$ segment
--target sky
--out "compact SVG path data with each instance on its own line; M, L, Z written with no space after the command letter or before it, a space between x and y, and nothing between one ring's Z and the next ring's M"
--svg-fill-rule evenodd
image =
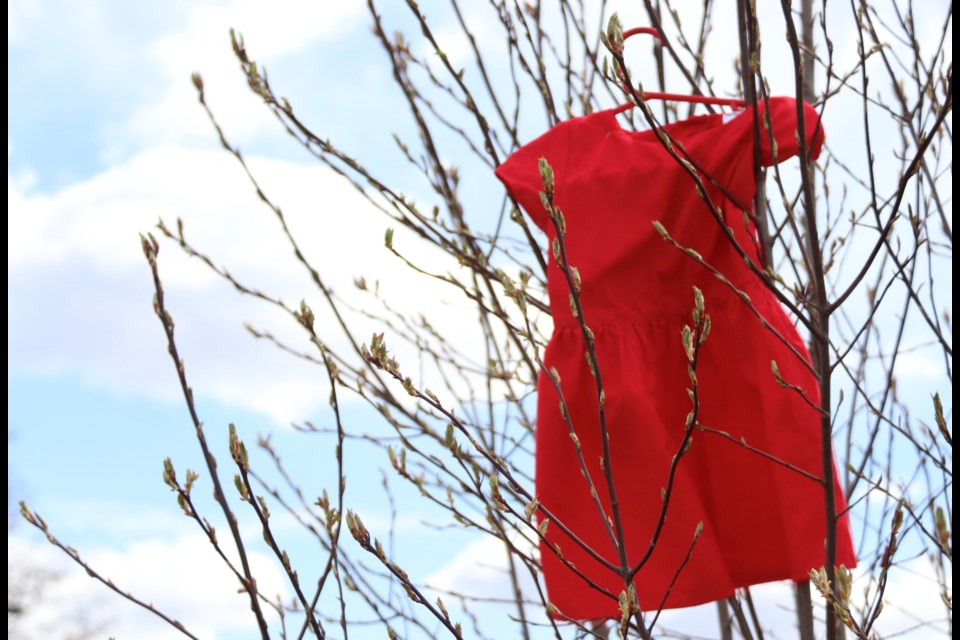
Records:
M170 456L179 470L202 465L161 328L151 308L152 284L137 235L182 217L187 237L241 279L290 301L304 298L321 308L309 280L234 159L221 149L189 78L201 72L210 105L233 143L239 145L266 192L276 195L294 231L333 288L364 303L351 285L360 275L450 326L455 337L470 343L468 302L407 272L382 246L387 223L345 182L290 141L247 87L230 49L229 30L235 28L305 120L392 183L409 184L412 197L429 202L429 189L403 159L390 136L416 137L415 123L400 109L384 53L372 37L365 3L258 2L247 0L155 2L8 0L8 477L10 502L24 499L45 518L54 533L122 587L172 613L203 639L245 638L253 630L244 599L193 523L183 516L161 478L163 458ZM233 422L248 443L265 433L309 492L335 486L328 439L299 432L289 424L313 420L329 425L326 375L249 336L245 323L294 340L301 336L281 315L240 295L169 242L161 242L160 269L200 413L216 446L226 455L226 425ZM14 515L7 550L25 569L42 568L55 574L44 599L23 624L36 637L62 636L76 624L120 638L168 638L171 628L102 588ZM438 531L423 525L433 514L411 499L395 514L392 547L416 580L442 588L495 595L506 587L490 542L466 531ZM346 454L351 502L371 530L385 537L392 524L378 469L389 465L360 443ZM940 615L925 610L931 577L919 563L891 582L890 630L910 629L912 619ZM946 384L936 364L921 352L904 359L904 391L927 401L929 388ZM713 613L709 610L665 613L663 627L714 635ZM251 554L263 591L290 594L280 568L263 548ZM453 61L465 63L469 55L449 16L440 12L436 29ZM311 545L290 519L277 516L277 529L287 534L291 556L310 565ZM482 202L498 186L491 172L464 182L466 195ZM496 31L484 3L469 3L468 18L481 38ZM754 592L773 612L792 597L785 585L767 585ZM362 425L377 418L359 403L347 405L346 421ZM773 637L791 637L790 617L780 612L769 620ZM839 109L826 124L827 132L844 129L850 114ZM410 17L391 6L384 16L410 32ZM449 269L443 257L423 248L422 260ZM528 139L544 125L525 121ZM377 327L358 318L361 336ZM352 637L382 637L359 629ZM256 539L255 524L243 523Z

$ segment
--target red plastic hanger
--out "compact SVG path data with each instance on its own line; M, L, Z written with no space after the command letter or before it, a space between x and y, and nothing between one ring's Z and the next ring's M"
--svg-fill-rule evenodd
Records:
M728 106L740 108L744 108L745 102L740 99L726 98L698 95L674 94L675 93L643 91L644 100L658 99L670 101ZM663 41L662 37L658 30L650 27L638 27L623 31L623 40L626 41L629 37L639 34L646 34L654 36L661 45ZM632 103L627 103L617 108L615 112L620 113L636 106Z

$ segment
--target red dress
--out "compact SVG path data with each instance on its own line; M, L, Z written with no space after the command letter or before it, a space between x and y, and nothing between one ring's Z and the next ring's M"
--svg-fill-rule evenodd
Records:
M774 359L784 380L801 387L812 402L819 403L818 385L812 372L773 335L732 291L705 268L661 238L650 223L658 219L674 239L697 252L748 296L767 321L809 361L802 339L777 300L745 266L698 195L693 182L649 131L634 132L621 129L613 109L567 120L516 151L495 172L531 218L552 240L556 235L538 196L543 187L537 161L545 156L555 173L555 202L565 215L568 261L580 271L585 322L592 329L603 382L614 479L622 516L627 554L632 566L646 553L661 510L661 495L691 407L687 361L681 340L682 326L692 323L693 285L702 289L713 328L699 355L700 422L821 478L820 416L798 394L779 385L770 369ZM652 556L635 578L640 609L658 609L701 521L703 533L668 596L664 608L685 607L730 597L738 587L782 579L801 580L824 563L824 496L821 484L718 435L696 431L689 452L680 461L665 526ZM721 210L742 247L760 264L754 229L745 229L742 203L749 207L755 192L753 165L753 116L750 109L738 114L696 116L664 128L723 190L704 179L710 198ZM615 564L620 563L585 482L554 388L541 371L538 387L536 446L536 492L540 503L594 550ZM566 280L551 256L547 284L555 329L543 357L546 369L556 368L583 454L607 515L612 513L602 469L597 390L586 361L581 330L570 309ZM542 568L549 601L571 619L620 617L618 601L589 586L541 543ZM616 596L624 589L622 579L586 553L553 522L546 536L578 570ZM795 100L771 98L769 105L778 163L798 153ZM846 514L838 522L837 564L857 564ZM805 103L805 129L814 158L824 141L816 111ZM765 166L776 162L764 131L761 147ZM837 512L847 509L842 491L835 482Z

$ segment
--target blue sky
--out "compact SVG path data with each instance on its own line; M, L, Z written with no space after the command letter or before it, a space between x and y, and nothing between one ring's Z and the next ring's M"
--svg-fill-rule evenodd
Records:
M122 585L178 615L185 624L205 638L246 637L251 629L243 601L193 525L181 515L161 478L163 457L171 456L179 470L202 465L159 324L151 311L152 285L137 237L161 217L169 223L182 216L188 237L242 279L291 301L307 296L322 323L331 321L235 161L221 150L189 82L192 71L203 74L208 100L233 143L240 145L268 193L274 194L331 286L346 294L360 274L402 299L415 290L414 304L452 328L453 336L469 344L472 308L465 301L408 274L381 246L387 225L349 186L290 142L245 84L230 50L228 29L242 31L252 56L266 64L272 82L319 132L421 201L429 201L429 189L403 159L389 136L415 138L414 124L398 103L384 54L372 36L364 3L253 2L62 2L10 0L8 4L8 287L8 377L11 497L26 498L60 536ZM163 243L159 260L180 345L208 432L226 460L226 425L232 421L250 443L266 432L310 493L334 487L328 437L300 434L287 425L309 419L328 425L326 375L248 337L245 322L297 341L302 337L280 314L243 298L169 243ZM402 507L397 523L396 552L414 577L451 588L502 589L501 577L476 562L497 552L471 533L437 532L420 524L431 512L397 488ZM8 550L32 562L54 566L61 575L50 596L93 611L93 622L118 637L169 638L168 629L93 583L21 523L11 533ZM365 472L348 473L351 504L375 532L385 535L390 522L376 467L388 464L374 448L349 447L346 461ZM903 359L903 392L925 411L932 387L950 398L942 368L920 350ZM479 173L462 186L469 198L498 207L501 193L491 172ZM435 25L453 58L465 65L469 58L447 14L439 13ZM286 592L279 569L261 549L254 559L268 588ZM673 624L713 630L712 612L668 616L663 624ZM497 33L483 3L473 3L467 15L480 35ZM826 115L828 137L855 124L856 113L839 109ZM283 525L293 558L311 558L308 540ZM344 415L355 424L376 424L372 412L353 402ZM412 29L408 15L383 9L392 28ZM759 599L790 601L782 586L759 589ZM52 624L63 608L37 611L35 625ZM444 257L424 249L423 260L447 268ZM532 117L526 123L528 139L544 128ZM787 78L772 78L780 93L791 89ZM361 336L379 327L358 319ZM619 8L630 26L632 7ZM771 44L770 61L784 54ZM446 141L453 158L458 144Z

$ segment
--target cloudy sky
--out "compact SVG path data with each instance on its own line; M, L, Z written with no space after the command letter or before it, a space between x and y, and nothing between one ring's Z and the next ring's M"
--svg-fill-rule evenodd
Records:
M236 163L220 149L189 79L194 71L204 74L209 100L235 144L240 144L267 192L278 194L294 228L334 289L346 288L362 274L400 290L409 285L390 276L397 266L382 248L385 225L348 185L286 141L274 121L246 87L230 48L229 28L240 30L257 55L270 60L290 99L305 98L304 111L346 149L359 153L407 127L375 98L390 80L370 34L363 4L223 2L219 3L57 3L9 2L10 103L8 149L9 311L10 476L12 499L26 498L61 538L122 587L163 607L204 638L245 637L251 628L243 598L198 531L178 511L161 479L162 459L170 455L180 468L202 466L160 327L151 309L152 285L138 239L162 218L172 224L180 216L191 239L250 283L294 301L313 289ZM161 269L201 413L217 445L224 445L226 424L234 421L245 438L271 433L309 492L332 491L328 442L307 446L288 424L322 416L328 392L324 374L248 337L244 322L286 336L295 333L278 314L242 299L171 245L161 250ZM49 630L70 601L89 618L88 626L124 637L169 637L170 629L100 588L19 523L15 524L9 550L29 566L50 566L60 575L48 589L49 606L33 612L30 625ZM417 534L447 556L412 556L420 577L442 568L469 539ZM368 478L350 478L360 511L367 502L371 530L387 531L386 504L365 496L381 479L373 470ZM287 594L276 564L261 552L254 552L262 589ZM402 174L393 145L389 153L373 153L372 165L392 178ZM418 525L417 513L408 512L395 523L399 533ZM291 532L291 555L310 549Z
M416 291L416 304L455 328L471 309L464 301L412 278L383 248L384 220L346 183L291 143L244 82L230 48L229 28L242 32L252 56L267 63L271 80L315 129L423 202L430 193L390 140L393 133L414 138L413 122L400 108L384 54L372 37L365 3L232 0L159 2L8 0L8 317L9 476L11 500L27 499L59 537L119 585L171 612L202 638L246 638L252 629L244 599L199 532L180 512L161 478L163 457L171 456L179 468L202 466L160 327L151 309L152 285L137 234L182 217L188 237L241 279L292 302L313 295L311 285L235 160L222 150L190 84L191 72L202 73L209 102L232 142L240 146L262 185L283 207L293 229L334 290L347 291L356 276L380 281L385 291ZM249 336L243 323L285 336L300 336L278 313L243 298L170 243L161 243L160 268L202 418L221 447L230 421L247 440L267 432L310 493L333 487L334 472L290 422L328 419L326 376ZM93 629L122 638L170 638L169 628L95 584L24 523L14 523L7 549L26 567L47 567L57 575L27 624L37 633L64 629L64 612ZM404 505L395 523L397 549L414 577L439 587L495 593L503 588L502 574L479 559L498 557L490 543L465 533L440 533L422 526L416 501ZM376 462L351 477L351 501L373 531L385 533L390 525ZM905 612L890 612L893 630L927 614L917 586L932 583L918 564L918 581L892 584ZM264 591L288 594L280 569L264 551L252 557ZM714 634L713 614L667 614L663 626ZM435 27L454 60L468 55L448 15L440 14ZM912 360L918 392L943 379L935 365L917 355ZM472 3L467 16L479 37L496 32L485 3ZM477 175L462 187L480 199L500 188L491 173ZM309 563L310 546L282 519L278 527L289 532L291 555ZM790 594L782 585L759 588L758 599L789 604ZM789 616L767 622L790 638ZM350 406L347 417L359 421L371 419L360 406ZM409 18L384 11L393 25L410 29ZM360 449L351 462L366 463Z

